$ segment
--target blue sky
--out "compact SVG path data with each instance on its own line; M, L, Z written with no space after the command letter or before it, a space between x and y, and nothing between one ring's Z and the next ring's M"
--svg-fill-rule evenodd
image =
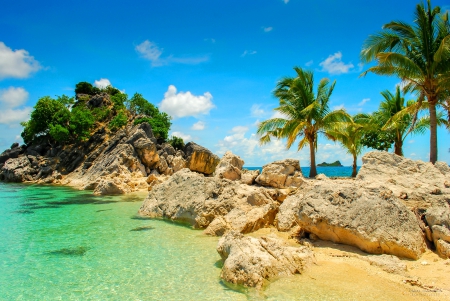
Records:
M393 91L399 82L397 78L382 77L371 74L363 78L358 77L367 67L360 64L359 54L364 41L369 35L380 31L382 25L392 20L413 21L413 12L418 1L303 0L191 1L67 1L1 1L0 9L0 150L4 149L20 139L21 128L19 122L27 119L32 108L40 97L66 94L73 97L75 84L83 80L101 86L109 83L131 95L137 92L174 117L171 133L202 145L221 156L228 149L244 158L247 166L258 166L287 157L300 159L302 166L309 166L309 150L286 150L283 141L276 141L264 146L259 145L255 130L258 122L272 117L279 101L271 95L276 83L284 76L294 76L293 66L314 70L316 82L325 77L338 82L330 101L333 108L346 108L350 114L376 111L381 99L380 92L387 89ZM339 145L320 137L317 155L317 162L340 160L345 165L351 165L351 158ZM404 152L406 157L428 161L429 135L407 137ZM439 160L450 163L450 133L444 129L438 131ZM432 4L447 8L448 2L433 0Z

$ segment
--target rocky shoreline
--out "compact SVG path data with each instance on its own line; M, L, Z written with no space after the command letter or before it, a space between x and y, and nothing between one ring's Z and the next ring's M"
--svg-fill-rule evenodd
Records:
M322 174L311 180L303 177L298 160L288 159L265 165L262 172L242 170L245 161L229 152L220 159L208 150L192 142L187 144L183 150L175 150L170 144L159 144L147 122L136 126L128 126L111 136L101 127L85 142L63 147L54 147L44 141L37 145L21 146L16 144L0 155L0 180L10 182L56 183L93 191L97 195L121 194L142 190L150 191L139 211L140 215L187 223L208 235L221 236L217 249L224 262L221 277L228 283L248 287L262 288L267 281L303 272L316 263L314 244L323 241L352 246L370 254L380 254L380 259L371 260L382 267L399 265L398 258L418 260L425 254L434 252L443 260L450 258L450 167L441 161L434 165L408 159L384 152L370 152L363 157L363 164L356 179L330 179ZM285 233L286 239L269 235L258 237L247 234L271 229L277 233ZM386 270L396 273L401 267Z

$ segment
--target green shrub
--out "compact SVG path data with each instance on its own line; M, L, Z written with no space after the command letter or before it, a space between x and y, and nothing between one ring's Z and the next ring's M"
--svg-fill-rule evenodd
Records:
M164 139L162 140L166 141L168 137L168 133L171 125L170 118L166 113L160 113L160 114L153 118L147 117L139 118L134 121L135 126L136 125L145 122L149 123L151 125L154 136L159 139Z
M173 147L178 150L183 150L185 145L185 144L182 138L176 136L172 136L168 141L169 144Z
M128 96L124 93L120 93L111 96L111 100L113 103L113 108L116 112L126 109L125 104L127 101Z
M127 124L128 119L126 113L122 110L123 111L119 111L117 115L111 120L109 124L109 128L113 131L115 131L123 127Z
M95 120L90 110L81 107L77 107L72 110L71 114L70 123L70 129L74 136L79 140L83 140L89 138L90 132L94 124Z
M76 84L75 93L78 94L84 94L93 95L98 94L102 91L99 88L95 87L91 84L87 82L78 82L80 83Z
M111 112L111 111L109 108L105 107L98 107L100 108L95 108L92 110L92 114L94 117L95 121L100 122L105 120L110 116Z
M58 124L54 125L51 124L49 127L49 135L56 141L60 143L63 143L67 141L70 137L69 130L66 128Z

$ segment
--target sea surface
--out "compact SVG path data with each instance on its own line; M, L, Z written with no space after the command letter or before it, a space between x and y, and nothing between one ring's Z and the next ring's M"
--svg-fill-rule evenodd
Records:
M319 174L324 174L328 177L351 177L352 171L352 167L350 166L344 166L340 167L316 167L318 175ZM301 167L302 172L303 176L308 177L310 171L310 167ZM244 169L253 170L258 170L262 171L262 167L244 167ZM357 167L357 171L359 171L360 167Z
M315 267L315 273L283 278L271 283L265 290L258 292L254 290L233 290L220 281L221 261L216 249L218 238L206 236L201 231L167 221L146 219L136 215L146 194L139 194L114 197L97 197L88 192L57 186L0 183L0 300L301 300L394 300L396 288L387 289L385 284L376 285L376 280L364 279L359 274L354 282L347 280L342 282L342 272L322 271L322 266ZM394 296L386 297L386 291L394 292ZM347 268L344 273L349 277L350 273Z

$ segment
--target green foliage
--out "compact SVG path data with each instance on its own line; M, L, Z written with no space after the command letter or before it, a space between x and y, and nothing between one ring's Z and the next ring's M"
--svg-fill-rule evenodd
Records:
M126 113L122 110L120 111L119 111L117 115L111 120L109 124L109 128L113 131L115 131L123 127L127 124L128 119Z
M111 112L111 110L107 107L98 107L100 108L95 108L92 110L92 114L94 117L95 121L99 122L104 121L110 116Z
M56 100L68 108L69 108L74 105L75 101L74 97L68 97L68 96L63 94L62 96L55 96L57 97Z
M98 94L102 91L99 88L95 87L91 84L87 82L78 82L80 83L76 84L75 92L78 96L78 94L82 94L93 95Z
M54 125L50 124L49 129L49 135L56 141L60 143L63 143L69 140L70 136L69 130L66 128L58 124Z
M111 96L111 100L113 103L113 109L117 112L126 108L125 105L126 101L127 102L128 95L124 93L119 93Z
M140 114L148 116L150 117L137 118L134 122L134 124L139 124L143 122L148 122L151 126L154 134L156 138L160 139L167 140L169 131L171 126L171 119L169 115L163 112L160 112L159 109L149 102L139 93L135 93L128 103L128 109L133 115Z
M178 150L183 150L185 145L185 144L182 138L176 136L172 136L167 142L173 147Z
M361 144L372 149L388 151L394 142L395 138L395 134L393 132L389 132L383 131L381 129L377 130L366 131L361 138Z
M89 138L90 131L94 124L95 120L90 110L81 107L77 107L72 110L70 118L70 130L75 136L78 140L83 140Z
M119 89L113 87L110 85L107 86L107 87L101 90L101 91L105 92L110 95L113 96L117 94L121 94L120 90L117 90Z

